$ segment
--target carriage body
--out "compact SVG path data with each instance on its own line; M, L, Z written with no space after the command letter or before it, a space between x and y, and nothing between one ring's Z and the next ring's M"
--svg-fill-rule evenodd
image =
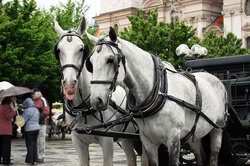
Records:
M230 137L230 141L232 148L236 155L245 161L249 157L250 151L250 55L240 55L238 56L222 57L218 58L202 59L190 60L186 62L186 67L188 70L192 70L192 72L204 70L218 77L223 83L226 88L228 95L228 110L229 114L228 123L226 128Z

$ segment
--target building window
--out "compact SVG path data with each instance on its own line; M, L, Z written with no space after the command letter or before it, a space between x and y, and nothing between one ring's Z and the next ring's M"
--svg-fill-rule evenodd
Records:
M250 35L247 39L247 48L249 51L250 47Z
M246 0L245 7L245 12L247 16L250 16L250 0Z
M175 22L179 22L179 17L177 15L174 20Z

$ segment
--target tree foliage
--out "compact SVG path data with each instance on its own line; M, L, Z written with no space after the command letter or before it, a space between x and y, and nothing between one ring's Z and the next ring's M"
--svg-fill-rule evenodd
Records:
M176 57L175 50L179 45L183 43L191 47L195 43L199 42L199 39L195 35L196 30L191 27L184 24L184 22L168 23L162 22L158 22L157 17L158 18L158 8L152 11L149 10L145 15L141 9L137 9L137 15L127 16L131 24L131 27L125 29L120 33L120 37L131 42L141 48L151 53L156 54L164 60L168 60L176 66L178 66L180 63L179 57Z
M14 0L4 4L0 3L0 9L3 9L0 15L0 59L1 63L0 68L0 81L8 81L17 86L25 86L31 88L38 87L49 101L51 103L55 101L59 101L61 99L60 90L60 74L57 62L53 54L53 48L59 38L56 33L53 25L55 17L65 30L78 24L79 24L81 18L88 8L84 4L84 0L75 4L73 1L69 0L66 5L61 4L60 6L52 7L50 11L46 11L43 9L37 9L35 0L22 0L22 3L18 0Z
M247 52L248 51L244 48L242 48L242 39L238 39L237 36L230 32L225 37L221 35L222 36L218 36L217 37L216 32L212 31L208 33L207 33L205 37L201 40L200 45L208 49L208 54L207 58L219 57L228 56L232 56L246 54Z
M242 40L237 38L233 33L228 33L227 36L216 36L216 32L209 32L202 40L195 36L196 30L192 26L188 26L183 22L174 22L172 17L171 19L171 23L159 22L157 20L158 15L157 10L149 11L145 14L141 9L137 9L137 15L127 16L132 26L123 30L125 31L120 32L120 37L129 41L148 52L156 54L160 56L162 60L170 61L175 67L185 64L176 55L175 51L177 47L181 44L187 44L190 49L192 45L196 44L200 44L208 49L208 58L216 57L229 56L239 55L247 53L245 48L242 48Z

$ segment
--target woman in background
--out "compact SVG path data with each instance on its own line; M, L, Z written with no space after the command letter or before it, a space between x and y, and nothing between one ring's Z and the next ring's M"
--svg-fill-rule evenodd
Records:
M27 153L26 157L25 162L31 165L33 165L38 160L37 151L37 140L39 132L40 127L39 124L39 118L40 114L38 109L34 107L34 104L31 98L27 98L23 103L25 109L22 115L25 120L25 131L24 136L25 134L25 140L27 149Z
M12 119L16 114L16 112L18 108L16 102L15 97L7 97L3 99L0 106L0 163L1 163L5 165L12 165L11 161L10 163L11 149L11 137L13 132L12 131Z

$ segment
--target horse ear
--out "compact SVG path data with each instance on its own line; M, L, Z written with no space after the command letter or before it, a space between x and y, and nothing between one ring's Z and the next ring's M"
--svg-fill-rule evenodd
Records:
M98 38L90 34L86 31L86 34L92 43L93 42L95 44L98 42Z
M60 38L63 34L64 32L64 31L60 26L56 20L55 19L54 24L55 30L57 33Z
M86 28L86 21L85 17L82 17L80 24L77 30L77 33L81 35L85 32Z
M111 41L116 42L117 40L117 35L115 30L111 27L110 26L109 36L111 40Z

